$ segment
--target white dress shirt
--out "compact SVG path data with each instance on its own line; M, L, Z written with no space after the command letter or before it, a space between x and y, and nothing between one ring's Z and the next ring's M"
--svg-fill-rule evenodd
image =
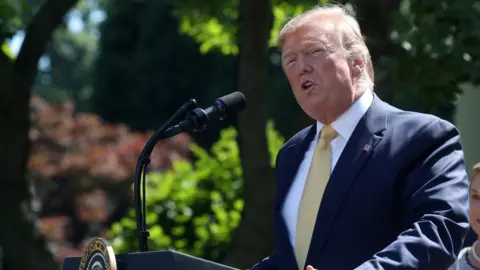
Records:
M300 201L308 174L311 162L321 129L324 125L317 121L317 133L305 153L304 158L299 167L294 180L286 197L282 210L283 217L285 220L290 241L293 247L295 246L295 240L297 220L298 210ZM339 135L331 141L332 155L332 159L331 170L333 170L342 152L359 121L368 109L373 101L373 91L367 90L351 107L336 120L331 125Z

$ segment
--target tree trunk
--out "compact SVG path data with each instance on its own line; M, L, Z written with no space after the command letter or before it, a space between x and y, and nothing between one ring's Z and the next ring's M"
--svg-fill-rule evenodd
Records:
M269 59L268 50L268 43L273 22L272 6L269 0L240 0L240 8L239 47L240 51L239 60L239 90L244 93L247 99L247 109L241 113L239 120L240 147L244 178L244 195L245 202L242 220L234 235L232 246L226 257L225 264L245 269L250 267L273 252L273 210L275 191L275 187L266 138L266 124L268 117L268 63Z
M401 0L386 0L364 1L355 0L351 3L356 7L357 18L361 18L359 21L363 35L367 37L366 42L370 52L373 63L375 67L376 75L375 82L378 93L383 100L387 102L391 102L395 95L392 85L393 83L391 74L385 74L384 65L387 65L382 61L388 61L389 58L400 59L406 56L406 51L399 46L394 44L390 38L391 27L393 20L393 14L398 11Z
M29 131L30 123L29 114L30 90L37 72L37 63L51 37L54 30L68 10L75 4L77 0L48 0L39 10L27 28L25 39L16 60L12 61L0 51L0 130L0 216L2 220L0 224L0 245L4 253L3 260L7 270L52 270L58 268L46 246L45 242L34 226L34 217L28 212L29 192L26 176L29 151Z
M6 270L19 270L36 269L41 270L54 269L58 269L42 238L35 230L32 217L28 217L28 185L26 181L26 162L28 154L28 110L17 108L14 115L10 115L0 114L0 125L3 129L0 133L0 180L2 178L0 190L0 215L3 219L0 223L0 245L4 252L4 260L6 264Z

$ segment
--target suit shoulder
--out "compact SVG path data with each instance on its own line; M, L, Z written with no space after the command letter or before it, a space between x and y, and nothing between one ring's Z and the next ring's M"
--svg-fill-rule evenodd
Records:
M282 148L285 148L290 146L295 145L301 142L301 141L307 134L310 130L310 129L315 127L315 125L310 125L301 130L294 135L286 142L285 143Z
M408 130L417 132L428 133L434 132L434 133L451 131L458 132L455 126L450 122L437 116L431 114L409 111L402 110L392 106L388 105L387 114L388 119L388 124L395 129L400 130Z

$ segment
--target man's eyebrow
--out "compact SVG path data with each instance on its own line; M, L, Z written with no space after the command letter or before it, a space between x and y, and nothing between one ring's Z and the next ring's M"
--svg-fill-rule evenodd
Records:
M326 38L320 37L312 37L302 43L304 43L306 47L313 47L315 46L328 47L329 42L328 41Z
M290 49L288 49L282 56L283 60L284 59L293 55L295 53Z
M330 48L328 41L329 40L323 37L311 37L303 41L301 45L305 48L320 47L324 48L322 49L326 49ZM292 49L287 49L282 55L282 59L285 59L294 55L294 51L293 53Z

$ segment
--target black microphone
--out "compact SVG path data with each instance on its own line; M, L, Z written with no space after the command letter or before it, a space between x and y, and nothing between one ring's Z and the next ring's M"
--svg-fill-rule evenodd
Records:
M205 109L197 108L192 111L186 118L185 120L165 131L164 137L170 137L182 132L192 131L199 132L203 131L212 123L218 120L222 120L229 115L236 113L246 108L246 100L244 95L240 92L237 91L219 98L209 107Z

